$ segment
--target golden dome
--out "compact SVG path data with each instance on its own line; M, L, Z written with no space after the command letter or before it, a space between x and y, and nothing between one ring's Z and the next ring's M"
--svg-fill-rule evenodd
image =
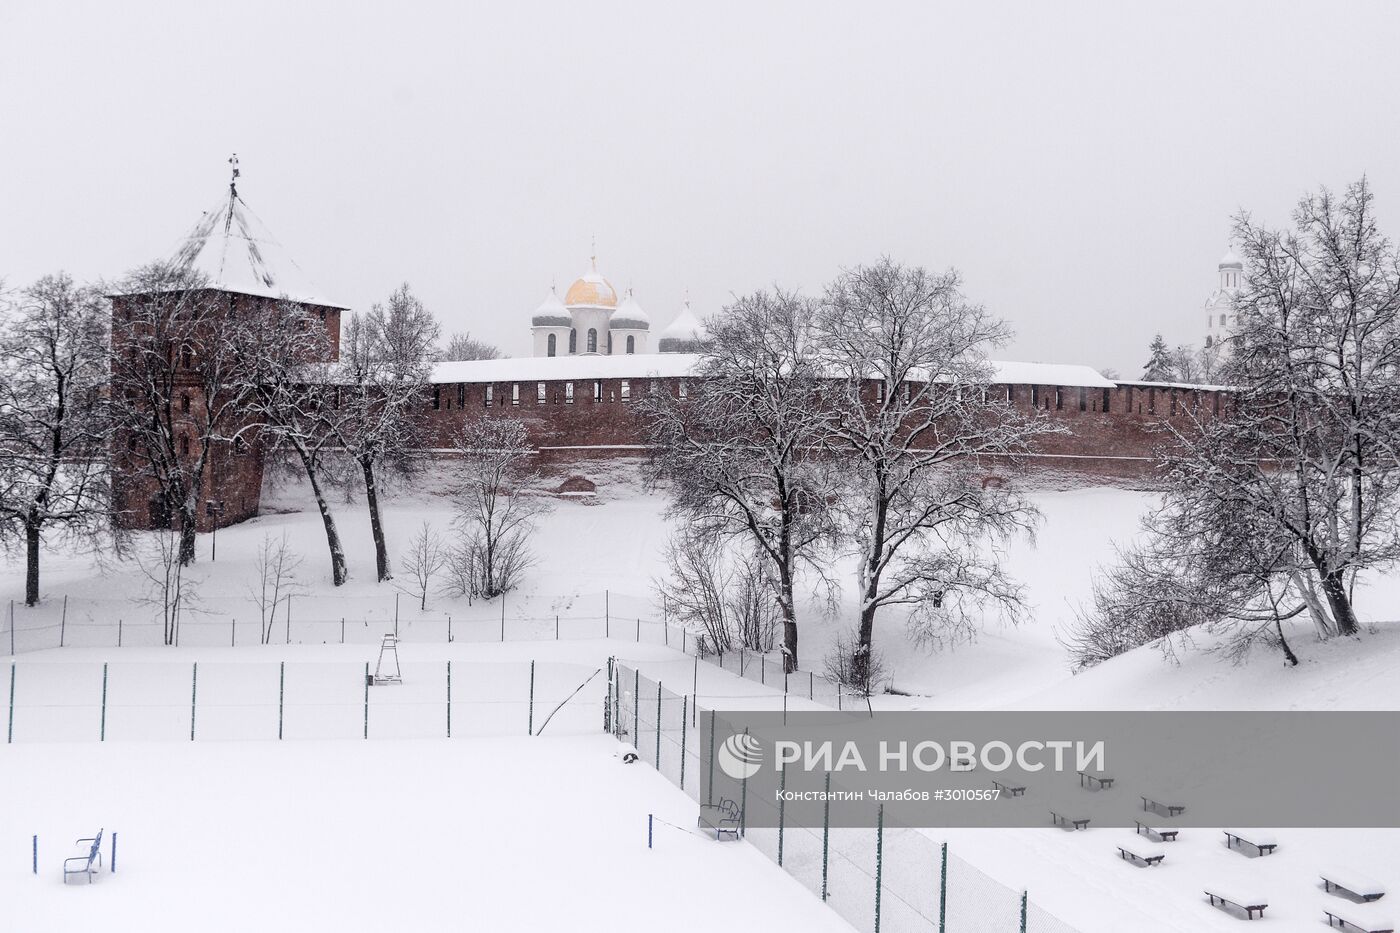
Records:
M611 284L596 271L596 257L590 261L590 269L582 276L573 282L567 291L563 303L568 307L583 306L613 308L617 307L617 293Z

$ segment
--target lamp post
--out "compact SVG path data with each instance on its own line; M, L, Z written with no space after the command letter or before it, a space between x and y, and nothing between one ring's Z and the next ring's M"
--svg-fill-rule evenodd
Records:
M211 540L211 562L216 561L217 549L217 530L219 521L219 517L223 514L224 509L222 501L218 500L208 500L206 503L206 514L213 519L213 524Z

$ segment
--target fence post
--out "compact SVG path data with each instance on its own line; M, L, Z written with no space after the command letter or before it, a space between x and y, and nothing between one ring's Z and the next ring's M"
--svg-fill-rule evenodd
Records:
M345 619L346 618L342 617L340 627L340 643L343 645L345 642ZM450 616L449 618L449 625L450 623Z
M394 634L397 640L399 632L399 617L400 593L396 592L395 594L394 609Z
M500 626L500 641L503 643L505 639L505 596L502 594Z
M744 678L746 663L746 649L741 644L740 653L740 666L739 677Z
M197 660L192 667L191 718L190 737L193 742L195 738L196 710L197 690Z
M364 740L368 738L369 701L369 687L370 681L369 662L365 662L364 697L363 718L364 716L363 735Z
M662 684L658 680L657 692L656 744L655 769L660 773L661 731L662 733Z
M236 647L236 619L231 619L231 647Z
M105 723L107 703L108 671L108 663L104 661L103 670L102 697L101 702L100 731L100 741L105 741Z
M8 730L7 735L7 744L12 743L13 738L14 705L15 689L16 667L14 660L12 660L10 676L9 703Z
M65 647L66 621L66 613L69 595L65 594L63 600L60 629L60 647Z
M535 679L535 662L533 659L530 664L529 705L528 728L528 735L533 736L533 710Z
M285 704L285 659L279 663L279 704L278 737L279 741L283 739L284 708Z
M809 701L814 700L814 676L813 672L809 671Z
M451 660L446 661L446 737L451 738L451 723L452 711L451 698L452 700L451 687L452 674L451 667Z
M560 640L560 618L558 614L556 614L556 641Z
M451 615L447 615L447 621L448 643L452 643L453 639L452 626L452 619Z
M739 838L746 838L746 825L747 815L746 811L747 803L747 783L748 777L747 773L741 782L740 822L739 829ZM744 733L746 737L749 734L747 726Z
M605 588L605 632L610 638L610 591Z
M607 661L607 696L605 702L603 717L604 731L609 734L613 734L612 721L612 710L614 698L614 658L610 655Z
M713 804L714 770L715 753L714 749L715 739L715 710L711 709L710 735L709 760L707 790L707 804Z
M1023 891L1021 899L1020 912L1020 933L1027 933L1028 907L1028 895L1026 891Z
M37 834L33 835L32 850L32 870L33 874L37 875Z
M663 621L663 637L665 646L669 647L669 622L664 620Z
M941 847L941 860L939 902L939 933L946 933L946 907L947 885L948 846L945 840Z
M825 774L825 794L823 820L822 847L822 882L821 893L822 901L826 902L828 898L829 841L829 835L830 821L829 817L830 805L830 771Z
M10 644L12 657L16 655L15 646L15 628L14 601L10 600L9 610L10 622Z
M122 638L123 620L119 616L118 637L118 648L122 647Z
M116 873L117 867L117 846L116 848L117 833L113 832L111 837L109 863L109 869L111 873Z
M881 896L883 852L883 804L879 804L877 815L876 863L875 880L874 933L879 933L881 918ZM1022 932L1024 933L1024 924Z
M684 790L686 755L687 720L689 713L688 709L689 697L682 695L683 704L681 722L681 741L680 746L681 750L680 767L680 789Z
M639 711L640 707L639 686L639 670L634 668L634 688L633 695L634 717L634 727L632 733L632 744L635 747L639 739Z
M291 618L290 608L292 596L289 594L286 598L285 608L286 638L286 643L290 646Z

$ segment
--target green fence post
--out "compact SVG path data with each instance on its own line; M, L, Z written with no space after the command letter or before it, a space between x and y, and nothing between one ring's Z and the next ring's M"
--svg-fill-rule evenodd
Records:
M451 665L451 660L447 660L446 666L446 737L451 738L451 725L452 709L451 700L452 696L451 691L452 670Z
M739 838L746 838L747 800L747 786L748 776L746 773L744 777L741 781L741 790ZM749 733L747 726L744 731L746 737Z
M104 661L103 670L102 701L100 723L100 741L105 741L105 724L107 701L108 673L108 663Z
M780 868L783 864L785 821L785 802L784 798L786 769L786 762L784 762L780 771L779 817L778 826L777 864Z
M881 920L882 867L883 857L883 804L880 804L877 813L876 865L875 878L874 932L879 933Z
M7 744L12 743L13 738L14 705L15 689L16 665L12 660L11 669L9 696L9 712L8 721Z
M941 860L939 906L939 933L946 933L946 908L947 884L948 845L943 841L941 848Z
M633 695L634 717L634 727L631 738L634 748L639 740L639 711L640 707L639 686L639 670L634 669L634 688Z
M529 701L528 726L527 729L528 735L533 736L533 708L535 681L535 661L532 660L530 666Z
M1023 891L1021 899L1020 924L1020 933L1027 933L1028 905L1028 896L1027 892Z
M822 901L826 903L828 896L829 845L830 811L830 771L825 774L825 790L822 843L822 886L821 893Z
M279 663L279 711L278 734L279 741L283 739L284 705L285 707L285 659Z
M712 708L710 720L710 731L708 776L707 793L707 804L713 804L714 774L715 750L715 720L716 712Z
M683 704L681 722L681 732L680 783L680 789L684 791L686 756L687 758L687 721L689 714L689 696L682 695Z
M197 662L193 662L192 673L191 721L190 732L190 738L192 742L195 738L197 687Z
M369 689L370 681L369 664L368 660L365 665L363 720L363 738L367 740L368 736L369 702Z
M658 680L657 697L656 742L655 769L660 773L661 732L662 718L662 684Z
M614 658L610 655L607 661L607 694L603 714L604 731L609 734L613 734L612 717L615 689Z

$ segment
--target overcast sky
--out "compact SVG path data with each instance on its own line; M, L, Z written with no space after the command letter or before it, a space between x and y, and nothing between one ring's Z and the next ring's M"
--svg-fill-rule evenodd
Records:
M620 290L632 286L657 330L671 320L687 291L703 315L736 294L774 283L815 292L840 268L882 256L964 273L967 293L1012 322L1018 338L999 356L1139 371L1152 333L1195 343L1233 214L1242 207L1277 225L1303 191L1371 176L1385 229L1400 226L1400 7L1392 3L1019 4L533 3L73 3L2 0L0 11L0 274L14 287L57 268L98 279L164 256L226 189L229 153L241 157L240 194L323 292L361 310L406 279L445 323L527 355L529 316L555 281L561 292L584 270L595 234L600 269Z

